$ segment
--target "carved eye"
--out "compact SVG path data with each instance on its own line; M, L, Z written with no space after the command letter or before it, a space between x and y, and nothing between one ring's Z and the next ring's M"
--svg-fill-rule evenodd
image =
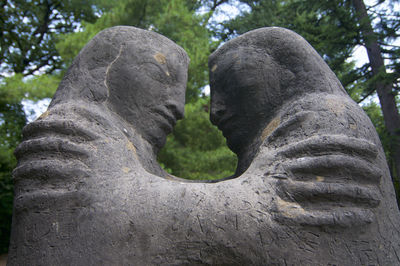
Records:
M167 75L163 69L157 64L150 62L146 62L141 65L141 69L143 69L145 75L146 75L152 79L161 82L165 82L167 78Z

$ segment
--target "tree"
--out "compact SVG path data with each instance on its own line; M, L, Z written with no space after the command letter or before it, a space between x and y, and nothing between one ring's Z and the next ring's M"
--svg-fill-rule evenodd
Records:
M57 0L34 0L30 1L20 0L1 1L0 26L0 45L1 49L0 56L0 72L3 77L6 72L7 74L21 73L25 76L31 75L37 73L36 71L51 73L55 70L60 69L61 61L57 52L54 46L57 34L75 31L81 20L93 21L97 18L91 0L80 1L74 0L63 1Z
M391 25L392 21L381 18L380 24L383 24L383 30L387 33L380 37L373 31L371 18L368 15L366 7L362 0L353 0L352 2L360 27L360 32L362 35L363 44L367 50L367 52L372 72L372 78L375 79L373 85L378 95L382 110L385 125L390 137L390 157L394 164L392 167L392 175L393 176L398 188L400 177L400 116L396 101L396 96L399 92L395 90L396 79L400 77L399 72L395 75L388 76L382 53L382 49L378 42L379 40L383 45L387 44L387 38L397 38L400 34L397 33L400 28L400 14L398 17L398 21ZM400 49L396 49L393 51L388 51L389 55L399 54ZM396 64L397 69L400 69L400 64Z
M294 30L311 43L325 60L337 75L353 99L360 103L376 91L380 101L385 127L389 137L381 135L381 139L387 149L386 153L394 182L398 185L400 174L400 115L396 103L399 88L400 66L399 58L400 47L390 44L399 37L400 21L400 13L392 11L393 5L399 0L383 1L378 1L376 5L367 8L361 0L291 0L287 1L277 0L267 0L249 1L239 1L250 6L251 11L236 18L225 24L225 30L217 32L218 36L227 39L255 28L266 26L281 26ZM370 62L359 68L355 67L354 63L349 61L353 51L359 45L366 47ZM384 59L388 59L390 64L384 65Z

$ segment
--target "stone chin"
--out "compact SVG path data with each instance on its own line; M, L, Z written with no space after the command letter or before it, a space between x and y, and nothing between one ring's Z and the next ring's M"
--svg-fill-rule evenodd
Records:
M238 128L232 131L223 131L223 134L226 139L227 145L231 150L239 156L243 153L245 153L254 138L253 135L255 135L242 129Z
M168 104L170 105L163 106L161 105L151 109L152 110L147 111L147 119L141 119L142 122L135 125L140 134L145 139L150 143L155 145L156 151L162 148L165 144L167 135L173 131L173 128L176 124L177 120L183 118L183 113L184 105L180 106L177 104Z
M145 140L146 139L151 145L152 143L155 153L157 153L165 144L167 135L171 133L172 131L173 125L169 124L169 122L165 121L161 121L154 125L150 126L141 130L138 127L139 132Z

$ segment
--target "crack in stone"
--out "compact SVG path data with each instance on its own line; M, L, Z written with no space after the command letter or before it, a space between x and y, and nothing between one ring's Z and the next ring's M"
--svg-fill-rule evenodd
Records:
M113 64L118 60L121 55L123 49L123 45L121 45L118 53L116 57L107 67L105 75L104 84L107 90L107 98L109 97L110 93L109 88L107 84L108 73Z

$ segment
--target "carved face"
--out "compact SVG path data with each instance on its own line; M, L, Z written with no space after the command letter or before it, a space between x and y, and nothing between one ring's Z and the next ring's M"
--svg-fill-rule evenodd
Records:
M127 121L131 123L140 134L152 144L160 147L164 144L166 135L170 133L177 120L183 117L185 98L185 92L187 77L187 63L179 54L178 50L174 46L157 43L158 46L149 44L145 46L132 42L122 46L118 56L109 67L106 83L109 90L108 103L114 111Z
M245 146L252 142L254 137L262 130L266 120L272 110L273 100L279 93L279 81L274 67L274 63L268 55L263 51L245 47L240 47L219 56L210 67L211 87L211 120L213 124L217 125L227 139L228 146L236 153L240 153Z

